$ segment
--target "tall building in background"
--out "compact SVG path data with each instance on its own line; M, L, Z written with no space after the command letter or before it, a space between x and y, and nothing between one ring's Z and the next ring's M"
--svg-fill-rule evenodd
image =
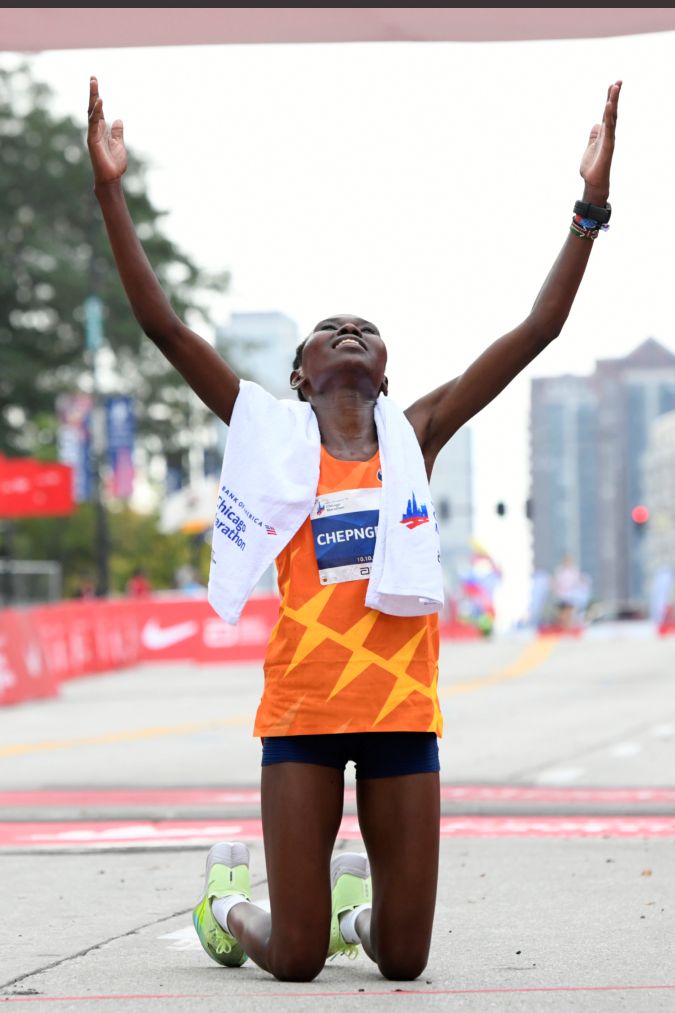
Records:
M277 397L294 397L289 385L289 379L295 350L300 340L298 325L293 319L278 311L260 312L236 312L231 315L229 323L216 329L216 346L242 375L254 380Z
M564 555L571 555L593 581L593 598L613 602L646 601L645 538L631 516L635 506L646 505L645 466L650 426L656 418L675 408L675 355L651 337L624 358L599 360L592 376L565 376L532 380L531 394L530 431L534 569L552 571Z
M618 589L618 598L623 600L646 599L644 545L643 532L631 521L631 513L636 506L645 504L645 462L650 426L657 417L675 409L675 355L653 339L649 339L624 358L598 361L594 379L598 394L600 511L598 526L601 566L601 591L605 598L613 587Z
M531 462L531 503L533 515L534 569L552 573L566 555L571 556L597 587L600 573L597 551L597 488L594 477L597 470L597 399L588 378L566 375L558 377L533 379L531 389L530 434Z
M216 327L215 347L240 375L258 383L276 397L296 397L290 388L289 379L296 348L301 339L297 322L277 310L256 312L235 312L231 316L228 324ZM220 451L224 450L227 428L222 422L217 422L217 440Z
M644 528L646 578L651 589L659 573L665 570L675 577L675 410L659 416L650 427L647 452L645 456L645 504L650 513Z
M441 558L446 594L455 593L458 588L458 575L467 563L471 554L470 542L473 531L472 460L472 447L471 430L465 426L457 432L439 454L435 462L430 487L440 533Z

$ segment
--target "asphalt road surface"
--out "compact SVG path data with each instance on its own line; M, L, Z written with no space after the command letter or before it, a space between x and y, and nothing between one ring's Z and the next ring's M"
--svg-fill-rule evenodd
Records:
M429 966L420 980L399 984L385 981L366 957L332 960L314 983L280 984L250 963L231 971L211 963L196 941L189 914L202 889L204 856L217 839L244 838L251 845L254 900L266 897L258 795L260 747L250 731L263 680L259 666L150 666L67 682L56 699L0 709L0 1001L12 1009L222 1011L295 1010L362 1010L557 1011L654 1013L675 1008L675 637L659 639L630 624L578 638L505 637L491 641L443 644L440 691L446 723L441 746L443 797L441 868L436 922ZM352 770L347 771L344 818L338 848L361 848L355 813Z

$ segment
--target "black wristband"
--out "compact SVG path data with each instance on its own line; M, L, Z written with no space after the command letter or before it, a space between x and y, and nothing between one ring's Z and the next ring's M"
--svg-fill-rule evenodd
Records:
M611 216L611 206L608 202L603 206L594 205L590 203L577 200L574 206L574 213L579 215L584 218L595 220L600 224L607 224Z

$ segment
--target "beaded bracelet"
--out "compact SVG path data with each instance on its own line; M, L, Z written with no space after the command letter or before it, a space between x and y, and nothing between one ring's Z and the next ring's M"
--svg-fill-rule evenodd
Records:
M607 231L609 228L609 223L600 224L595 219L585 218L575 213L569 231L583 239L596 240L600 230Z

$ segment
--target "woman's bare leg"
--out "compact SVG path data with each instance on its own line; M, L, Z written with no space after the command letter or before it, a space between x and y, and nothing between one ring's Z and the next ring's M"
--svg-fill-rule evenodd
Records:
M421 974L427 964L435 908L438 873L440 802L439 773L421 773L401 776L357 780L358 817L371 868L373 887L373 912L364 911L357 918L356 929L365 950L386 978L397 980L412 980Z
M228 920L229 929L252 960L280 980L311 981L325 965L329 943L331 907L330 859L342 817L344 789L344 772L338 769L310 764L286 762L263 767L261 788L263 833L270 899L271 914L249 903L236 904L231 910Z

